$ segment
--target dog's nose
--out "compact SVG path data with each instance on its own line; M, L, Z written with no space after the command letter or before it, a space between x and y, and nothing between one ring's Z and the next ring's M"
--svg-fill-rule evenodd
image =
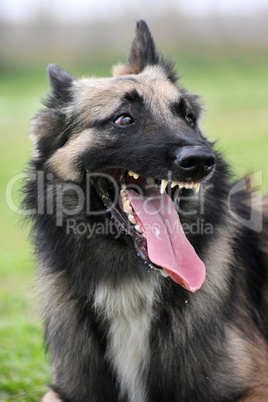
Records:
M215 157L214 153L210 150L201 146L186 146L177 150L175 163L177 167L183 173L185 177L190 178L195 181L200 180L214 170L215 162Z

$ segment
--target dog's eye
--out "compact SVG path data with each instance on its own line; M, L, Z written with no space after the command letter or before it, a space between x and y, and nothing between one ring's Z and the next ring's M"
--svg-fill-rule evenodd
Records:
M113 122L117 125L123 126L127 126L133 123L133 119L129 116L127 115L123 115L119 117Z
M192 127L196 126L195 125L195 118L193 114L191 113L190 113L186 115L185 118L186 122Z

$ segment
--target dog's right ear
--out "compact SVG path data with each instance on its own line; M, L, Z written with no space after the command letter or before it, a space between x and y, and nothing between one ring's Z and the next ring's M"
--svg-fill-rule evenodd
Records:
M159 60L159 56L156 50L153 38L145 21L141 20L137 23L136 32L134 40L132 44L126 65L119 65L114 67L113 71L114 75L138 74L142 72L146 66L150 65L154 65L158 64Z
M52 93L42 102L47 109L42 109L35 117L32 121L32 126L30 135L34 143L34 153L36 157L46 156L48 158L53 151L63 145L68 139L66 119L63 109L72 99L72 93L71 89L73 81L77 79L76 78L56 65L52 64L48 66L47 70Z
M58 66L54 64L50 64L47 69L49 78L50 85L52 89L52 96L49 100L59 105L65 104L70 100L71 95L70 93L70 89L72 82L76 79L71 74L65 71Z

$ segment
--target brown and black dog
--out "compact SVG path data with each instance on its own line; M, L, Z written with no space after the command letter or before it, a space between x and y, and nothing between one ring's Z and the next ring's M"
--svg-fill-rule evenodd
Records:
M77 79L53 64L49 66L48 71L52 92L43 109L35 117L31 134L35 145L34 157L30 163L29 178L25 188L25 204L32 211L33 235L39 267L39 279L43 303L42 308L46 331L46 342L51 355L53 377L51 391L44 397L44 401L86 402L187 402L268 401L267 297L268 283L268 246L267 207L253 209L253 193L234 190L227 164L204 135L199 125L202 114L202 104L198 96L189 93L179 85L173 68L156 50L152 37L145 22L140 20L126 65L115 66L114 77Z

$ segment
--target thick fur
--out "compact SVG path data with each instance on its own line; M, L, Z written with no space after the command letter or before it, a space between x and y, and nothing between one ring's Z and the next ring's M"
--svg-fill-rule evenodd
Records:
M182 181L174 166L174 150L185 146L202 145L212 149L213 145L205 137L198 124L202 114L202 104L198 97L187 92L177 84L175 74L169 63L165 62L157 52L147 25L140 20L127 63L114 69L115 77L100 79L93 78L77 79L53 65L48 69L52 92L44 108L35 117L31 134L34 141L35 155L30 164L29 179L25 187L25 206L37 213L29 215L32 222L32 234L39 266L38 272L47 345L51 355L53 377L51 390L44 400L72 402L175 402L268 401L267 299L268 277L267 273L268 247L267 207L263 208L264 219L262 232L258 233L239 224L231 215L228 206L228 195L232 184L229 178L229 169L220 154L216 152L216 170L201 186L200 196L182 197L179 212L184 227L202 222L207 230L185 233L206 266L207 276L201 289L192 294L168 278L149 268L137 254L130 236L120 232L93 187L87 179L87 174L117 167L139 173L144 176L167 179L170 173L173 180ZM238 214L247 211L247 194L240 192L232 201L232 206ZM117 117L128 112L135 117L135 124L124 128L115 126L114 122ZM109 233L97 233L88 237L89 231L106 224ZM79 197L86 193L89 185L91 190L82 208L77 208ZM193 120L190 126L184 118L189 111ZM88 213L88 202L93 212L103 211L102 215Z

